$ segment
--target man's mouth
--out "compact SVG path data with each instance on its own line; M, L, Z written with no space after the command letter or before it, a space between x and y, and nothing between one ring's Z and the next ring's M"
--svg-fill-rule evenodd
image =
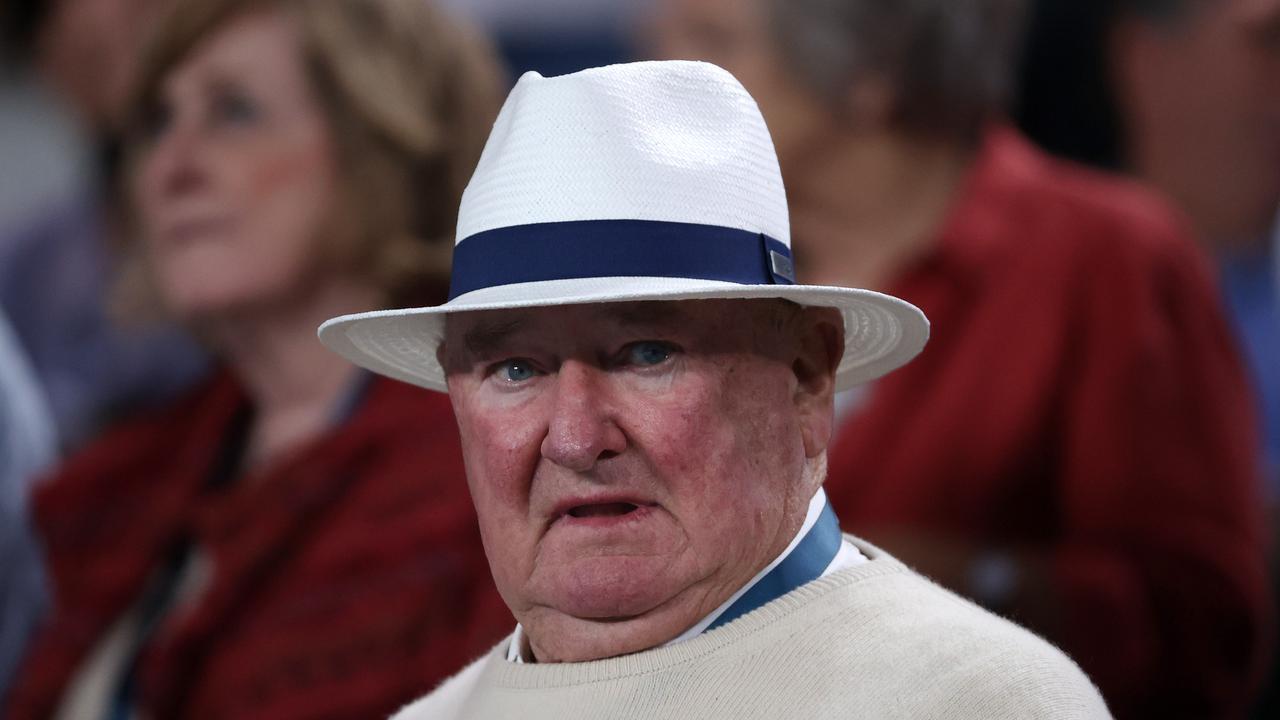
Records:
M626 502L611 502L607 503L580 505L570 508L566 514L571 517L578 518L617 517L629 514L637 510L639 506L635 504Z
M564 522L571 526L600 529L627 526L645 519L658 507L657 503L649 502L640 497L617 494L608 496L565 498L552 512L552 523Z

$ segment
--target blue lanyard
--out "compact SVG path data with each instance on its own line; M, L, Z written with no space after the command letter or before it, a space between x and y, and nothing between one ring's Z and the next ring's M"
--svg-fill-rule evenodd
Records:
M708 626L707 630L714 629L766 604L820 577L836 556L842 542L842 535L837 518L828 500L817 521L787 557L757 582Z

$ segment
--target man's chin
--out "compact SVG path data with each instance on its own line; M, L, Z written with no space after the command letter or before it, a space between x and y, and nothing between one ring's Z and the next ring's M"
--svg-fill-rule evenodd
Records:
M688 592L692 584L675 571L672 557L645 555L605 556L581 558L567 564L540 568L532 584L525 586L540 619L559 616L554 624L590 632L594 629L619 631L624 628L665 622L680 614L682 606L696 604Z
M599 604L583 604L574 608L544 608L521 620L538 662L582 662L635 653L660 646L677 636L697 620L673 603L659 603L639 613L616 604L611 606L603 598Z
M650 556L604 556L580 559L560 571L548 586L556 589L551 600L556 609L568 615L585 620L607 623L623 622L649 614L670 602L682 588L670 575L670 558Z

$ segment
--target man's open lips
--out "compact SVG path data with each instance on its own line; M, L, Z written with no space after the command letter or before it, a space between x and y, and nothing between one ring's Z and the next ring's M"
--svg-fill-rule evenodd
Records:
M608 517L625 515L637 510L639 506L628 502L608 502L610 503L588 504L571 507L566 514L575 518Z
M557 507L553 517L553 523L565 523L578 526L601 528L622 524L628 524L646 517L656 505L634 497L627 498L611 497L588 498L580 497L566 500Z

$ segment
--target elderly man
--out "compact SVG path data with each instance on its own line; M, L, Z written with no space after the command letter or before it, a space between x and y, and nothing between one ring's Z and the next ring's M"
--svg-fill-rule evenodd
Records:
M779 717L1092 718L1109 716L1095 688L1071 661L1039 638L931 584L880 550L842 532L822 490L835 391L879 376L905 363L923 347L928 324L914 306L870 291L794 285L785 198L774 150L755 103L728 73L705 63L669 62L613 66L550 79L529 73L517 84L501 113L461 206L450 301L442 306L370 313L334 319L320 329L324 343L366 368L450 394L460 424L469 481L495 581L520 624L507 641L400 715L404 718L774 718Z

